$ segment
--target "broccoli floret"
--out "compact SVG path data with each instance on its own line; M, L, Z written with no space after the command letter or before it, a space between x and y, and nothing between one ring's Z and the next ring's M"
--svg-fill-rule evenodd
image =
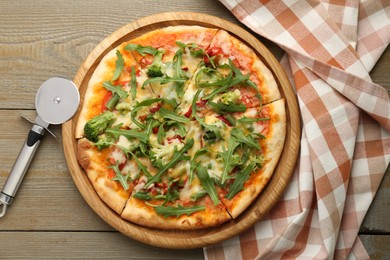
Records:
M231 103L235 103L240 99L241 95L240 91L237 89L232 92L228 92L224 93L221 97L221 101L226 104Z
M115 116L112 112L108 111L105 112L93 118L88 121L87 122L84 127L84 136L89 140L93 142L97 142L98 140L98 136L103 133L108 126L114 121L115 117Z
M174 142L168 143L167 141L162 144L158 143L157 139L154 135L150 137L151 153L152 161L157 165L161 166L166 164L171 161L174 155L175 151L177 151L183 148L184 144L178 141L178 142L172 141Z
M147 75L151 78L157 77L161 77L165 74L162 71L162 66L161 68L162 61L162 57L164 53L163 51L158 51L158 52L154 58L153 62L152 63L149 67L147 73Z
M162 67L154 64L152 64L148 69L147 74L150 78L161 77L164 75L162 72L161 68Z

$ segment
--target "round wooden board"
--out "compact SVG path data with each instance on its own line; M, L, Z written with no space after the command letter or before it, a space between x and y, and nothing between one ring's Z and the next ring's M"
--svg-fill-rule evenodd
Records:
M77 144L74 135L76 123L81 107L73 119L64 124L62 129L63 143L67 163L74 182L82 195L92 209L104 220L114 228L126 235L141 242L155 246L167 248L194 248L206 246L223 241L236 235L251 227L258 221L276 204L289 182L294 170L299 150L300 136L300 117L296 97L283 70L278 62L265 46L249 33L240 27L227 21L213 16L196 13L176 12L174 13L164 13L151 16L135 21L121 28L101 42L90 54L80 68L74 78L74 83L79 87L81 100L83 100L89 80L96 67L104 55L124 41L132 39L145 33L162 27L180 25L198 25L206 27L219 28L225 30L251 47L274 74L283 96L286 100L287 120L287 131L284 149L277 167L270 181L263 191L252 205L236 219L216 227L198 230L186 231L170 231L147 228L126 221L108 207L98 196L85 173L76 160Z

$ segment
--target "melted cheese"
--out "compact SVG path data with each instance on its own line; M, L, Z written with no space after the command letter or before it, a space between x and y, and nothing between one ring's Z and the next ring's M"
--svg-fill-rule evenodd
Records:
M201 192L203 189L198 178L195 178L192 182L191 184L187 181L184 186L180 191L179 197L180 195L180 200L185 201L189 201L191 196L192 195Z
M134 185L133 193L136 193L142 190L144 187L147 181L147 177L145 176L141 176L137 185L135 187ZM147 187L151 187L155 185L153 184L152 184Z
M136 77L137 86L142 86L144 82L148 79L147 73L147 69L146 68L142 69L139 73L139 76Z
M140 170L137 165L136 162L131 160L132 161L127 161L125 165L122 169L121 172L125 174L129 174L131 179L135 179L140 173Z
M174 167L169 169L168 171L168 175L173 178L176 178L181 176L186 175L190 172L190 165L189 161L181 161Z
M193 157L198 150L202 148L201 143L202 133L200 125L195 121L192 121L186 124L187 133L186 138L186 140L187 140L192 138L195 141L193 146L190 150L189 148L188 152L187 152L189 156Z
M183 62L182 66L183 68L187 68L191 76L194 74L197 69L198 65L198 64L203 60L195 57L194 57L191 55L189 50L187 48L186 53L183 54Z
M120 149L116 148L111 152L110 157L111 159L112 157L112 159L120 164L124 163L126 160L126 158L124 154Z

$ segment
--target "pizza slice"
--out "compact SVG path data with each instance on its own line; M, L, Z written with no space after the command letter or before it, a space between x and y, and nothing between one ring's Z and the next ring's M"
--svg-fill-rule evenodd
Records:
M282 153L286 134L286 123L285 104L284 99L280 99L269 104L263 106L261 110L251 108L244 113L235 115L236 121L244 126L241 133L236 131L230 134L239 142L247 142L247 138L253 136L261 136L258 143L260 149L249 154L246 154L248 161L235 171L231 173L234 175L226 190L226 194L222 201L233 218L237 218L244 210L250 206L252 202L256 199L270 179Z
M261 97L256 96L256 90L246 89L247 91L244 92L247 103L254 107L260 104L267 104L273 101L280 99L281 97L277 84L270 70L263 63L255 52L245 44L225 31L223 30L219 30L207 50L210 61L219 66L225 64L229 67L229 63L233 63L236 68L245 76L249 76L250 84L257 87L260 92Z
M201 167L196 159L202 150L202 143L193 141L202 139L202 133L200 125L195 121L188 121L185 125L184 133L178 126L160 125L159 130L151 134L149 139L150 149L147 155L155 169L154 173L143 175L133 184L134 188L130 198L127 202L121 216L126 219L135 223L149 227L167 229L192 229L203 228L218 225L231 219L220 199L215 184L204 168L202 173L195 173L195 168ZM165 130L162 137L161 130L163 126Z
M95 70L88 84L84 99L83 105L77 123L75 133L76 139L84 137L84 127L87 121L97 116L106 111L112 111L116 119L114 124L121 124L123 129L124 127L133 128L137 126L132 122L130 114L136 104L146 99L154 98L155 96L150 86L140 87L145 77L141 71L139 66L132 55L123 50L125 44L122 44L105 55ZM137 113L137 119L148 113L144 108L138 108Z
M130 196L132 189L131 183L127 181L127 176L122 174L121 170L126 164L126 158L123 153L113 146L104 150L100 150L85 138L83 138L78 140L78 151L77 158L80 164L86 173L92 185L99 196L109 207L119 214L121 213L129 196Z
M173 26L152 31L128 42L124 49L130 51L140 66L141 72L147 76L142 86L150 85L157 97L171 99L175 100L179 104L184 92L188 85L188 79L192 78L196 70L199 63L203 60L205 51L218 30L216 29L197 26Z

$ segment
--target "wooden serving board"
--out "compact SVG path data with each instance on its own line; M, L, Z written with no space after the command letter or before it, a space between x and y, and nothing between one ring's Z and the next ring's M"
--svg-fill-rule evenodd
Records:
M287 186L293 173L298 155L301 129L299 112L296 97L283 70L278 62L266 47L262 44L252 35L240 27L222 19L213 16L197 13L176 12L174 13L164 13L151 16L135 21L119 29L100 43L90 54L80 68L74 78L74 83L79 87L81 99L83 101L87 86L92 74L104 55L124 41L128 41L145 33L162 27L180 25L197 25L206 27L219 28L225 30L248 45L254 50L273 73L279 85L282 95L286 99L287 121L287 132L284 149L277 167L270 181L254 203L236 219L216 227L198 230L182 231L161 230L143 227L124 220L107 206L98 196L85 173L76 160L77 144L74 135L77 120L81 107L73 119L64 124L62 129L63 143L66 159L70 172L75 183L80 192L89 205L100 217L114 228L126 235L143 243L166 248L193 248L206 246L223 241L240 233L252 226L263 217L276 203Z

